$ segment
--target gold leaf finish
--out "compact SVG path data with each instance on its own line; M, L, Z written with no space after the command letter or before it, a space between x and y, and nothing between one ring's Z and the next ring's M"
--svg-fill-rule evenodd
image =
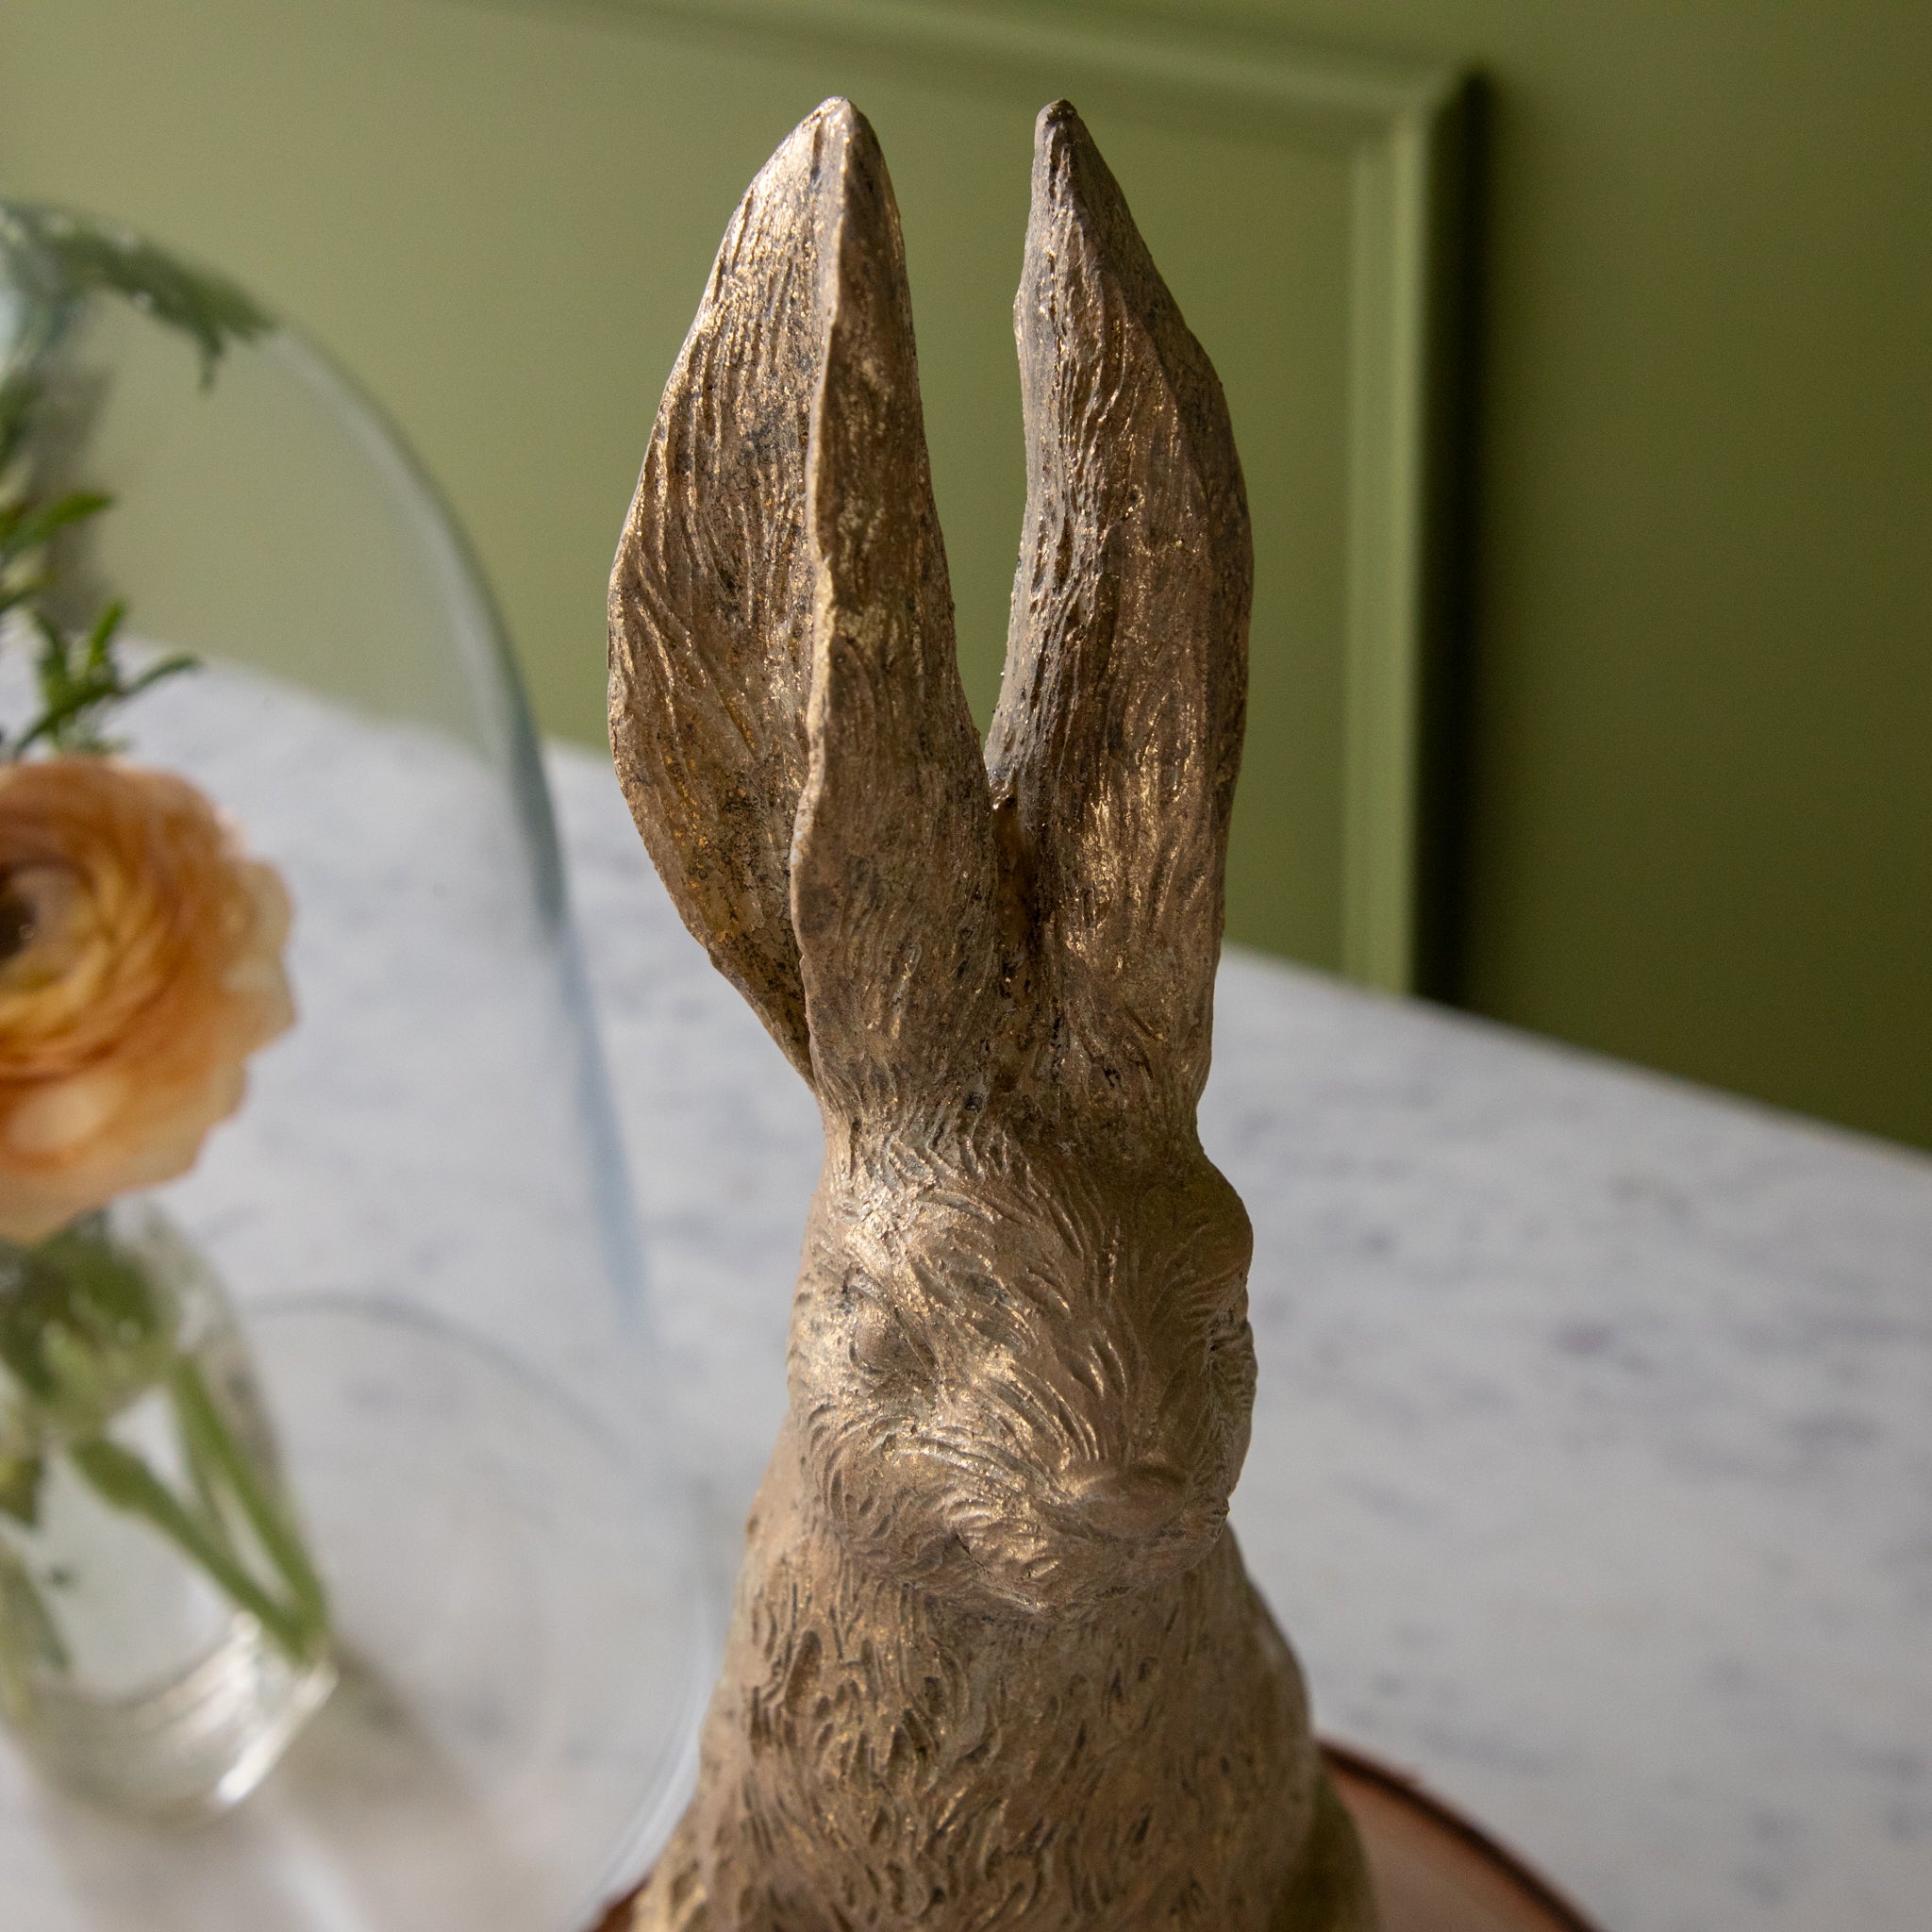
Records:
M1185 1927L1209 1932L1363 1932L1374 1923L1357 1848L1311 1742L1298 1668L1244 1573L1225 1513L1246 1448L1256 1374L1244 1296L1252 1237L1239 1198L1200 1150L1193 1114L1208 1070L1225 839L1241 737L1251 553L1241 477L1219 383L1161 281L1087 129L1063 102L1040 116L1024 270L1018 303L1029 493L1002 699L983 755L958 682L944 553L930 491L898 215L874 136L849 103L830 101L805 121L757 178L735 218L660 409L611 583L611 725L618 768L644 840L684 917L815 1089L827 1140L791 1315L789 1418L751 1517L724 1667L706 1724L699 1791L642 1890L608 1922L631 1932L773 1932Z

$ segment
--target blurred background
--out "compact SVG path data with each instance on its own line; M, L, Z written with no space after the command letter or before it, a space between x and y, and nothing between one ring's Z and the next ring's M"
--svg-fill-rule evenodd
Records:
M1257 566L1253 709L1231 871L1230 933L1246 942L1859 1128L1932 1148L1932 12L1904 0L1632 0L1614 8L1521 0L1114 0L1105 7L853 0L0 0L0 192L112 215L228 273L318 338L395 415L467 526L503 605L545 729L602 742L605 578L658 396L734 203L774 145L824 94L850 93L878 127L905 220L935 476L959 606L962 671L982 722L995 695L1024 480L1009 312L1024 228L1032 113L1059 92L1082 106L1230 399L1255 511ZM251 529L229 567L302 531Z

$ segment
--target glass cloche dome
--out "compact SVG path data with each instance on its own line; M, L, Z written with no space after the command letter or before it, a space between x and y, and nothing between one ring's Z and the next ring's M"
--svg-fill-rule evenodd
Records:
M315 348L226 283L98 225L0 203L0 1893L42 1932L579 1932L669 1829L710 1668L693 1536L656 1413L632 1214L528 715L500 625L461 538L391 427Z

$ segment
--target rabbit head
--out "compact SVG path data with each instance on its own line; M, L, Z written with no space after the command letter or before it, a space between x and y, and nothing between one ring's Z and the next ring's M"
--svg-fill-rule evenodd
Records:
M617 766L643 838L683 916L818 1094L827 1142L793 1313L789 1374L799 1451L834 1530L869 1568L980 1609L1075 1609L1199 1560L1219 1535L1245 1448L1255 1374L1244 1304L1250 1234L1239 1199L1200 1150L1193 1114L1207 1074L1226 835L1242 728L1251 551L1242 484L1219 382L1167 291L1086 128L1064 102L1040 116L1018 330L1029 484L1002 694L983 753L958 676L950 591L928 475L899 222L875 138L849 103L830 101L802 124L756 180L734 218L660 408L611 582L611 732Z

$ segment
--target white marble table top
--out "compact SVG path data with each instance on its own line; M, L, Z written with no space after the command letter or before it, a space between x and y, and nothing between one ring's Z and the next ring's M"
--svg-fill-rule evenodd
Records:
M1257 1232L1251 1295L1262 1371L1253 1448L1234 1511L1250 1564L1303 1656L1324 1728L1417 1771L1539 1863L1612 1932L1921 1931L1932 1924L1932 1160L1667 1081L1425 1006L1391 1001L1239 951L1224 963L1203 1139L1244 1196ZM555 753L552 767L576 900L637 1181L678 1421L705 1476L721 1562L735 1562L736 1530L781 1414L787 1300L819 1152L816 1111L800 1081L678 923L644 858L607 767L583 754Z

